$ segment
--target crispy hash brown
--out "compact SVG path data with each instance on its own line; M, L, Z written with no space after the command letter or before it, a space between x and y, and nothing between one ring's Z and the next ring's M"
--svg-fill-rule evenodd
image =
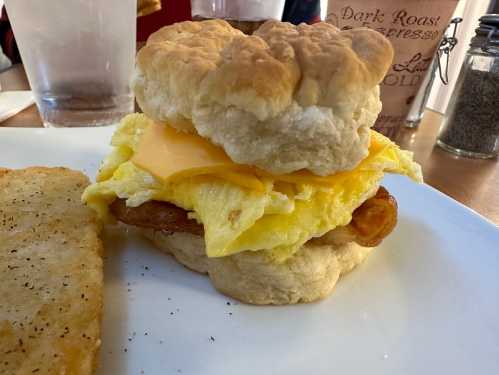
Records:
M99 227L93 212L81 203L80 195L89 182L82 173L63 168L48 168L37 167L21 170L0 170L0 267L2 274L2 281L0 285L0 374L16 375L27 374L91 374L96 367L98 349L100 345L100 321L102 310L102 295L103 275L101 254L102 246L98 237Z

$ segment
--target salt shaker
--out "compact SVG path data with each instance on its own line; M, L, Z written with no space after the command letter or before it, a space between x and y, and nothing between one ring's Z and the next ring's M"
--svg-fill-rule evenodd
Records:
M499 151L499 14L489 14L480 18L480 25L476 30L476 34L471 41L452 96L447 110L445 120L436 144L445 150L461 156L476 158L492 158L497 156Z

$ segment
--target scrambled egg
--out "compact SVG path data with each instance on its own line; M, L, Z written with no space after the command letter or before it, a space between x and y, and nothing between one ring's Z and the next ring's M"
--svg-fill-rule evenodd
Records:
M208 257L221 257L248 250L254 251L267 250L279 261L284 260L298 250L305 242L314 237L319 237L338 226L347 225L351 220L353 211L376 192L385 172L404 174L418 182L422 181L420 166L413 162L411 153L400 149L388 139L373 131L369 156L351 171L339 173L333 176L322 177L300 172L283 176L274 176L262 172L257 174L263 186L262 190L249 189L217 174L184 175L185 177L165 181L153 176L150 172L137 166L132 160L142 137L150 125L150 121L143 115L130 115L123 120L112 139L113 151L102 164L96 182L85 190L83 200L97 211L102 218L108 218L108 205L117 197L127 199L127 206L138 206L149 200L167 201L190 212L189 215L204 226L206 250Z

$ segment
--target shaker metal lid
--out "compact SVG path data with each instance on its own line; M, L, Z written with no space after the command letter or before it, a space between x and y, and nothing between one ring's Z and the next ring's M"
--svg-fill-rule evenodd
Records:
M476 35L471 42L472 45L480 46L485 52L490 52L491 48L495 49L499 48L499 14L488 14L481 17L479 27L475 31Z
M495 26L498 27L499 25L499 14L487 14L483 16L478 20L482 23Z
M483 16L479 19L480 23L478 28L475 31L477 36L485 36L492 40L496 40L499 39L499 14L489 14Z

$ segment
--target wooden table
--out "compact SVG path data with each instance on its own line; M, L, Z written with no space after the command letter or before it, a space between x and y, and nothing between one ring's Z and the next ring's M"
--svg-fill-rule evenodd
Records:
M427 111L418 130L405 129L401 132L398 142L401 146L414 152L416 161L422 165L426 183L434 187L481 214L499 226L499 164L497 159L487 160L469 159L457 157L434 146L436 137L443 117L441 114L431 111ZM28 89L29 85L22 66L18 65L7 71L0 74L0 82L4 90L15 90ZM42 127L42 122L40 116L35 106L31 107L0 124L0 126L33 127ZM431 207L427 212L431 216Z

